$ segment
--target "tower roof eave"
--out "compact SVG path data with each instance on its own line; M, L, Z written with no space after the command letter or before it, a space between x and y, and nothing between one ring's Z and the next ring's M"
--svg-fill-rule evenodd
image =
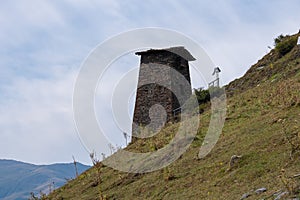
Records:
M162 49L152 49L145 51L137 52L134 54L139 55L145 55L155 53L159 53L164 51L168 51L178 55L179 56L180 56L186 60L188 61L192 61L196 60L191 54L191 53L182 46L176 46L178 47L173 47Z

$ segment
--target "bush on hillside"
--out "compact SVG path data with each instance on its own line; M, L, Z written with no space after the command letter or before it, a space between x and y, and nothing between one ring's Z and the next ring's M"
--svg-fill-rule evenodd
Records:
M297 37L293 36L285 36L281 35L274 39L275 44L275 48L282 57L292 50L297 43Z
M194 92L197 98L199 106L200 105L206 103L210 101L210 95L209 90L206 90L202 88L198 88L200 89L194 89Z
M275 37L274 41L276 47L280 42L282 42L285 37L286 36L283 36L282 34L280 35L276 38Z
M203 113L205 109L206 110L209 106L208 102L209 103L211 99L216 98L214 97L218 98L224 94L224 90L223 88L215 87L210 87L209 89L205 89L201 88L197 89L194 88L194 95L196 96L198 103L198 105L199 113ZM190 105L190 102L186 103L189 105Z

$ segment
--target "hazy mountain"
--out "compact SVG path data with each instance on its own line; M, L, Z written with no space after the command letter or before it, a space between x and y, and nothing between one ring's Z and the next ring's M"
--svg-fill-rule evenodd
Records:
M28 199L30 195L30 192L34 192L36 194L43 190L44 193L48 193L50 189L54 189L61 186L67 182L67 179L73 179L76 175L75 168L73 163L65 164L39 165L35 165L12 160L0 160L0 199L9 200L17 200ZM77 163L77 167L79 174L86 170L90 167L79 163Z

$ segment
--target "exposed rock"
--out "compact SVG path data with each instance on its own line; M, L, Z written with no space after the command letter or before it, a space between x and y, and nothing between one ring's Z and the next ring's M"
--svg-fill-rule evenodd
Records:
M267 191L267 189L265 188L260 188L255 191L256 194L260 194Z
M244 193L240 199L241 200L245 199L251 196L251 194L249 193L245 193L245 195Z
M229 169L227 170L230 170L234 165L234 164L238 162L238 159L242 158L241 154L240 156L236 155L235 155L231 156L231 157L229 165Z
M273 200L279 200L286 195L288 195L288 192L284 191L286 192L281 192L281 193L274 195L277 197Z
M262 66L260 66L255 69L260 70L264 68L266 66L264 65Z

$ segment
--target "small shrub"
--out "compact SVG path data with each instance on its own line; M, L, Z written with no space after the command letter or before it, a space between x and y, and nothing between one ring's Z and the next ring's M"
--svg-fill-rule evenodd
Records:
M206 90L202 88L198 88L200 89L194 89L194 92L197 98L199 106L200 105L206 103L210 101L210 95L209 90Z
M297 43L297 37L293 36L283 36L281 35L275 39L275 48L282 57L292 50Z
M209 90L206 90L202 88L198 88L200 89L194 89L194 94L196 97L198 102L198 106L197 110L199 113L203 113L205 109L206 109L208 104L207 104L210 100L210 94Z
M282 40L286 37L284 36L282 34L280 35L276 38L275 37L274 41L276 47L278 43L279 44L281 41L282 43Z
M216 87L210 87L209 89L205 89L201 88L197 89L194 89L194 93L197 99L198 103L198 105L199 113L203 113L206 108L208 108L210 100L216 98L214 97L218 98L225 94L224 88Z

